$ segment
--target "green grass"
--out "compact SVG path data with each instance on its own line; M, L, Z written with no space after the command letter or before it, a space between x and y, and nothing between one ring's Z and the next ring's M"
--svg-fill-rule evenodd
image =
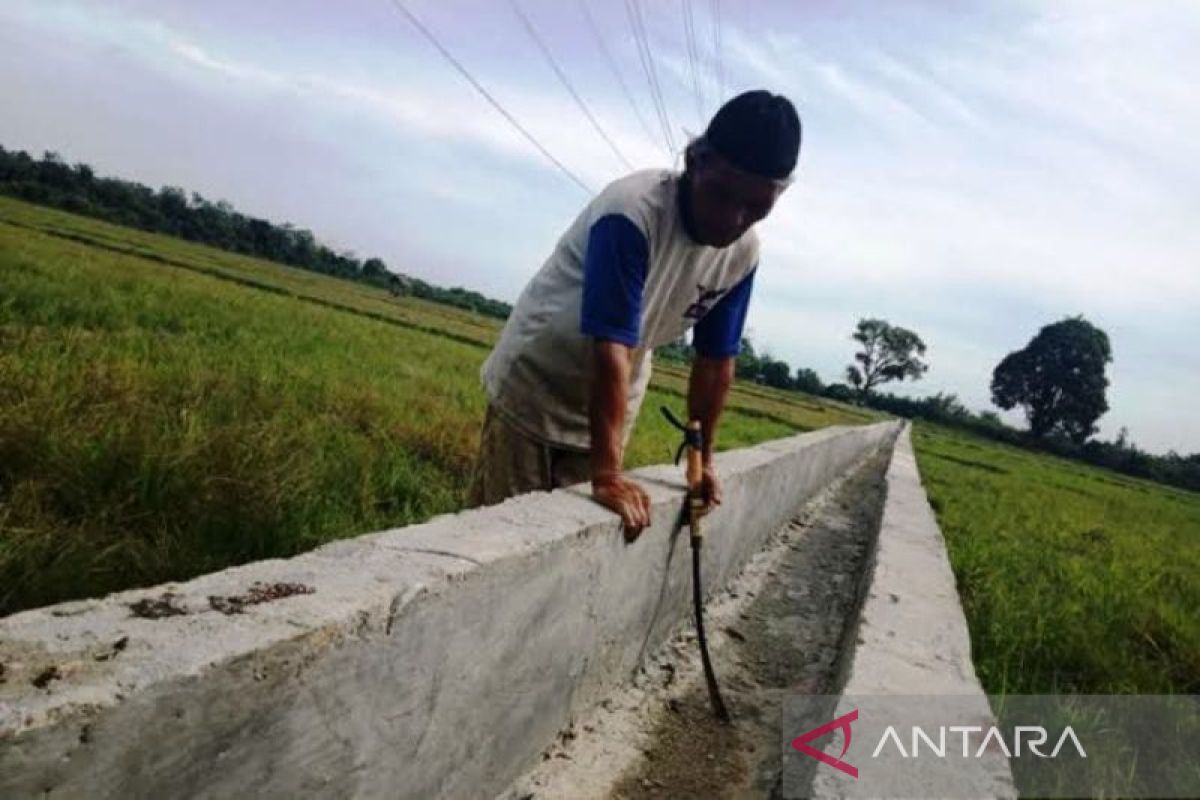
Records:
M27 231L43 233L127 255L137 255L155 263L224 278L243 285L358 314L395 325L433 333L490 349L502 327L500 320L416 298L394 298L382 290L152 233L144 232L0 197L0 221ZM838 424L865 424L887 418L885 414L822 398L739 382L731 393L728 408L771 419L800 432ZM660 360L654 364L653 387L680 397L685 396L687 366Z
M0 613L192 576L249 560L294 554L330 540L417 521L462 507L485 404L477 372L500 326L494 320L412 299L396 300L379 290L8 200L0 200ZM626 457L631 466L665 461L678 436L656 414L657 405L683 406L677 386L656 384L649 393ZM793 433L806 427L754 409L753 397L724 417L719 446L726 450ZM829 412L829 422L854 419Z
M943 427L918 422L913 439L922 478L944 534L969 623L976 669L988 693L1200 693L1200 495L1124 476L1071 461L1000 445Z

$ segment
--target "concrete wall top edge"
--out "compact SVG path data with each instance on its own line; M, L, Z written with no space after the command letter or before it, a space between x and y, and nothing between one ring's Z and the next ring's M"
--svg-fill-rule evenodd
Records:
M294 558L254 562L189 580L27 611L0 619L0 661L7 677L0 685L0 736L53 722L59 708L108 705L167 678L200 674L211 666L302 638L353 636L388 627L399 610L423 594L440 591L492 562L522 556L590 532L617 530L618 518L586 497L586 486L569 490L528 494L491 507L440 516L424 523L335 542ZM773 460L834 437L898 423L889 422L855 428L822 429L718 455L718 466L727 481ZM681 467L662 465L637 470L659 512L679 502L682 486ZM312 591L240 607L230 599L246 598L256 585L286 584ZM143 619L130 606L146 599L158 604L165 616Z
M899 431L886 476L887 491L878 534L864 580L862 604L843 659L843 671L837 692L842 696L837 713L850 708L852 698L873 695L956 696L976 715L981 725L995 724L988 701L973 666L969 631L943 537L921 481L911 438L911 423L905 423ZM912 784L896 790L917 797L924 786L954 787L953 796L1017 797L1008 760L1000 753L990 751L964 768L947 769L936 758L914 761L914 769L904 775ZM812 797L860 797L823 771L814 780Z

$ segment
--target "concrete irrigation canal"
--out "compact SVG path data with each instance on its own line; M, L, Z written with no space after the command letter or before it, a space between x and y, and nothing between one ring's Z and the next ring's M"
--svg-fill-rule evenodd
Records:
M781 700L786 692L826 694L834 689L844 638L852 632L860 585L881 512L889 453L876 451L815 498L770 538L737 578L710 601L706 618L722 690L736 722L725 727L714 718L699 670L693 634L689 625L640 670L634 685L606 701L587 720L579 720L545 753L545 762L515 785L507 798L588 796L622 798L770 797L779 781Z
M706 616L716 673L736 723L725 727L713 721L694 643L688 535L676 526L683 488L678 468L660 465L633 473L652 496L654 525L627 544L614 516L588 499L586 487L526 495L501 504L337 543L291 559L260 562L175 584L26 612L0 620L0 797L189 796L459 798L771 797L780 794L781 704L787 695L862 692L911 694L946 690L983 696L972 670L966 627L941 537L922 491L905 424L886 422L869 426L829 428L718 455L726 499L705 521ZM964 779L978 796L1013 796L1007 763L991 760ZM838 796L846 788L824 776L810 788L817 796Z

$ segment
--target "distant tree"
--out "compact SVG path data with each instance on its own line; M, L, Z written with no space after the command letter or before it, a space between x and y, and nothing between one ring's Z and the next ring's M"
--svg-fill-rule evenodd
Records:
M808 368L797 368L792 382L794 389L811 394L818 395L822 393L824 387L816 372Z
M978 419L986 425L994 426L998 427L1003 426L1003 422L1000 417L995 411L989 410L983 410L978 413Z
M780 389L792 389L792 384L789 365L783 361L775 359L768 355L764 355L760 362L759 379L763 384Z
M169 233L182 234L185 230L185 222L190 215L190 211L186 192L182 188L170 186L163 186L158 194L157 201L158 209L165 221L164 229Z
M918 358L926 353L926 346L917 334L904 328L892 325L883 319L860 319L851 338L860 343L862 349L853 356L859 365L848 365L846 372L847 380L857 390L859 403L866 403L872 390L876 385L895 380L918 379L928 370L928 366Z
M735 364L735 378L752 381L759 381L760 361L752 342L748 337L743 336L740 342L739 352Z
M392 273L389 282L389 291L393 296L398 297L409 295L413 293L413 287L411 279L404 275ZM368 267L364 266L364 272Z
M362 266L362 272L364 277L371 278L384 278L388 273L386 265L381 259L374 257L366 260Z
M680 336L679 338L665 345L659 347L654 350L655 355L662 358L683 363L689 363L693 360L694 351L692 347L688 344L686 336Z
M856 397L855 390L846 384L838 383L834 383L825 387L823 394L827 397L844 402L853 402Z
M1008 354L994 370L991 385L993 403L1006 411L1019 405L1023 408L1033 436L1037 439L1058 435L1081 445L1098 430L1095 423L1108 409L1105 393L1108 383L1104 368L1112 359L1110 343L1107 334L1077 315L1043 327L1023 349Z
M0 194L84 214L121 225L170 234L239 253L271 259L303 269L383 286L390 282L386 268L379 272L380 261L369 269L350 251L337 252L317 240L310 231L243 215L224 199L212 203L198 194L168 186L156 191L134 181L98 176L86 164L69 165L60 154L47 151L39 161L23 151L9 151L0 146ZM447 289L404 277L401 282L406 293L505 319L512 309L508 304L462 288Z
M1127 426L1121 426L1116 439L1113 444L1114 448L1121 450L1126 450L1131 451L1136 449L1136 446L1131 443L1129 437L1129 432Z
M956 394L939 392L934 395L924 398L921 402L924 407L922 410L923 416L940 421L949 422L970 418L970 412L961 402Z

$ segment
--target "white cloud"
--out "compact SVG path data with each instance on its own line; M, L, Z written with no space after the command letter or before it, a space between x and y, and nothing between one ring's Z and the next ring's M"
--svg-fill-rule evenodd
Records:
M977 132L983 127L983 122L978 113L972 109L967 101L914 64L906 62L881 49L871 55L870 62L877 73L895 83L903 86L913 93L918 103L932 110L943 112L961 123L969 126Z
M989 371L1006 352L1020 346L1042 325L1076 312L1121 331L1110 398L1112 412L1101 421L1109 433L1123 423L1149 437L1142 443L1161 449L1183 438L1200 445L1200 428L1177 409L1174 430L1162 424L1161 386L1178 382L1180 365L1148 352L1146 336L1169 336L1172 328L1148 330L1150 316L1197 332L1193 311L1200 296L1200 271L1193 266L1200 239L1193 222L1200 207L1197 140L1190 133L1200 121L1200 98L1184 76L1200 73L1200 53L1185 43L1200 40L1197 9L1174 9L1180 17L1123 6L1097 10L1083 6L1035 8L1015 27L926 40L918 30L871 31L857 18L795 36L768 36L770 48L735 33L731 53L742 73L798 86L807 134L797 183L763 227L764 269L778 276L770 298L754 310L762 335L786 341L792 316L782 309L806 297L914 327L929 338L933 371L914 391L953 390L969 402L986 405ZM841 335L850 328L842 314L828 313L825 321L840 326L834 337L805 324L804 350L794 348L798 362L835 365L825 379L838 379L848 348ZM1139 380L1130 380L1122 357L1144 359ZM1191 351L1180 355L1186 372L1200 373L1200 359Z
M545 170L555 168L458 75L440 61L435 51L429 47L430 69L416 80L410 75L404 79L368 81L317 71L270 66L222 53L158 22L117 15L103 9L85 9L71 5L55 5L42 16L31 14L29 20L51 32L112 42L156 64L169 57L168 69L187 66L214 79L213 89L222 92L286 92L324 114L332 107L379 117L410 133L484 148L505 159L518 159ZM484 75L484 84L550 152L595 189L624 171L611 150L579 114L564 114L564 103L557 84L535 91L502 78ZM605 120L608 134L635 165L650 166L661 162L658 148L637 129L629 115L609 101L592 103L596 114Z

